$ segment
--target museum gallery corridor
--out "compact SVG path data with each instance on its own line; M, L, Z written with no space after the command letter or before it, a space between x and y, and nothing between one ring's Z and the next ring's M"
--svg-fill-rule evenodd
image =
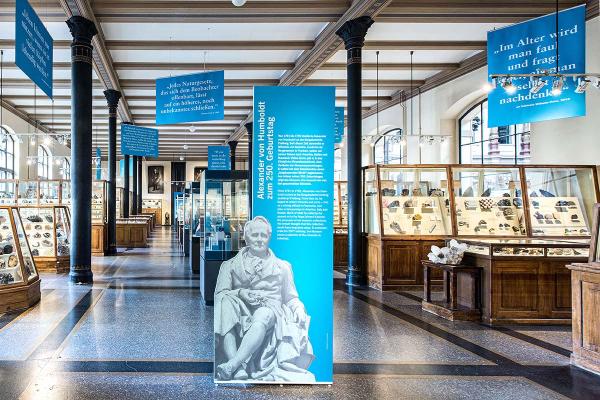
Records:
M234 386L215 386L212 381L212 308L201 305L197 279L189 275L171 230L164 227L152 233L148 249L120 249L122 256L94 258L95 283L90 287L70 284L66 275L42 275L42 301L23 313L0 315L0 375L1 399L165 399L231 398L242 399L309 398L313 399L488 398L519 399L600 398L600 389L591 374L569 366L570 327L541 328L529 327L491 329L477 324L446 321L422 311L419 303L422 292L383 293L372 290L348 292L339 273L335 282L335 382L334 386L251 387L248 391Z

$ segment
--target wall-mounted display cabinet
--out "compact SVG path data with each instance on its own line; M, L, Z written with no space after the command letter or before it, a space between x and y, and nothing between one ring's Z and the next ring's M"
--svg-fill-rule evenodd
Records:
M18 208L29 244L31 250L31 254L34 258L37 266L40 271L63 273L69 271L70 249L70 218L67 206L60 206L46 205L44 206L22 206Z
M596 169L591 166L485 165L387 165L364 167L364 214L365 258L371 286L385 290L423 284L423 277L420 261L425 258L432 245L443 245L445 239L452 237L463 239L589 239L593 206L599 197Z
M92 186L92 223L106 223L106 201L107 181L93 181Z
M40 281L37 271L35 262L30 250L22 220L16 207L0 206L0 313L28 308L38 302L40 298Z
M156 223L162 226L163 222L163 208L162 199L142 199L142 213L147 214L154 214L156 217Z
M13 205L26 206L47 205L70 204L70 182L61 180L0 180L0 205Z

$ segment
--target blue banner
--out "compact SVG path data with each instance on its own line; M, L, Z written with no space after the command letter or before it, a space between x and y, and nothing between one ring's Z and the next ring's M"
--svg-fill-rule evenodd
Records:
M224 71L213 71L211 72L190 74L181 76L161 78L156 80L156 124L160 125L202 121L224 120Z
M208 170L231 170L230 146L208 146Z
M125 155L151 157L156 158L159 154L159 134L157 129L147 128L126 124L121 124L121 153Z
M556 14L552 14L493 31L488 32L488 75L519 74L531 74L556 73ZM585 115L585 93L576 93L577 82L570 78L566 78L561 92L552 93L553 77L540 78L547 83L537 91L531 91L534 81L527 77L511 79L516 90L511 94L500 86L488 94L488 127L495 127ZM558 46L559 51L558 73L585 73L585 5L559 12Z
M96 173L96 180L101 180L102 178L101 159L101 150L98 146L96 149L96 163L95 167Z
M271 248L276 257L289 263L299 300L303 305L309 320L308 339L312 346L314 357L307 370L318 383L328 383L333 381L333 215L335 104L335 87L254 87L253 181L253 217L262 216L270 222L272 229ZM298 378L299 383L305 383L303 378Z
M344 107L335 107L335 143L342 143L344 135L345 121L344 117L345 109Z
M52 98L53 80L53 39L38 16L30 5L27 0L16 0L15 46L15 63L46 95Z

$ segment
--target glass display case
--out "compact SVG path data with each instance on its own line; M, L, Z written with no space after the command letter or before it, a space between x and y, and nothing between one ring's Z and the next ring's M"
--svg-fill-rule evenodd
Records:
M11 180L0 180L0 205L16 205L17 181Z
M19 212L24 225L24 230L31 250L31 254L34 258L39 269L44 271L61 272L67 271L69 267L70 245L70 223L67 206L49 206L25 206L19 207Z
M594 179L594 171L587 167L525 167L530 218L533 236L558 237L566 236L573 237L582 236L586 237L590 236L593 207L597 200Z
M39 194L38 190L39 188L38 181L25 181L21 180L18 181L17 202L18 205L34 205L38 204L38 200Z
M340 181L336 181L334 184L334 208L333 206L334 214L334 229L335 233L347 233L348 222L347 217L348 219L347 203L348 205L347 190L347 182Z
M46 181L40 180L39 183L39 205L45 205L47 204L56 205L60 204L61 199L60 198L60 181L54 181L50 180Z
M124 193L124 188L120 187L116 187L116 201L115 199L116 206L116 218L123 218L124 214L124 203L123 199Z
M490 257L516 257L563 258L567 257L574 258L589 258L589 245L587 240L553 240L531 239L485 239L481 241L474 239L462 239L461 241L467 244L468 248L465 254L467 254Z
M106 181L93 181L92 186L92 223L104 223L106 220Z
M143 199L142 202L142 208L145 209L161 209L162 207L162 199Z
M184 222L184 195L185 194L181 193L175 197L175 206L176 218L177 224L183 226Z
M71 203L71 183L72 182L64 180L60 182L61 188L61 204L66 205L70 205Z
M457 167L452 169L454 186L454 202L458 236L527 236L526 222L524 216L523 194L519 168L513 167L500 168L488 167Z
M22 221L16 208L3 206L0 209L0 313L26 308L36 303L40 297L39 278L35 262L31 254L29 246L24 230Z
M70 185L70 181L58 180L0 180L0 205L20 205L24 206L47 205L60 205L58 204L70 205L70 198L71 194Z

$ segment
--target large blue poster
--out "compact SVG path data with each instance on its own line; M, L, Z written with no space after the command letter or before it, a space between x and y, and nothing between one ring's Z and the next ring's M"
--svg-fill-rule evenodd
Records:
M211 72L190 74L181 76L161 78L156 80L156 124L159 125L201 121L224 120L224 71L213 71Z
M562 90L552 90L553 77L542 77L542 86L532 90L535 80L525 77L512 79L513 89L508 91L499 86L488 95L488 127L494 127L585 115L585 93L576 93L577 82L570 78L564 80ZM556 14L552 14L493 31L488 32L488 74L532 74L556 73ZM558 46L559 52L558 73L585 73L585 5L559 12Z
M53 69L53 39L38 16L30 5L27 0L16 0L15 46L15 64L47 95L52 99Z
M208 170L230 170L231 168L230 146L208 146Z
M126 124L121 124L121 153L127 155L149 157L158 157L159 153L159 134L157 129L147 128Z
M257 268L255 277L248 280L249 292L238 292L251 304L262 304L261 308L251 305L249 309L254 320L262 321L267 329L261 338L266 345L257 347L243 371L233 362L222 363L222 334L227 330L226 315L219 304L230 304L219 299L222 287L230 282L218 283L215 297L216 381L228 380L273 383L332 383L333 376L333 179L335 116L335 87L254 87L254 110L252 212L254 219L246 226L245 235L248 247L245 254L246 269Z
M345 114L345 108L343 107L336 107L335 110L335 143L340 143L343 141L345 122L345 118L344 120Z

